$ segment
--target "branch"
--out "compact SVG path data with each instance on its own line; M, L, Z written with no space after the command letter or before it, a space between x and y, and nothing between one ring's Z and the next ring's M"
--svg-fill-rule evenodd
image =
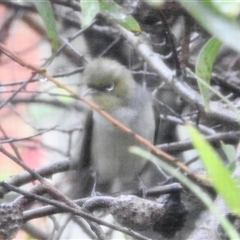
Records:
M66 86L61 83L51 76L47 74L45 69L41 69L34 66L28 63L27 63L20 58L15 55L10 51L2 44L0 42L0 49L10 58L22 66L32 70L33 71L42 75L57 86L67 91L74 98L80 100L96 111L100 114L115 126L128 134L132 136L139 142L144 145L150 150L156 154L160 157L170 162L176 166L182 171L192 178L202 182L208 182L207 178L205 176L196 174L176 158L159 149L150 142L150 141L135 133L130 129L115 119L101 108L99 106L85 98L79 96L72 90ZM173 75L172 71L171 71L164 65L169 74Z
M53 174L63 172L69 170L71 167L71 162L67 160L62 160L64 161L60 161L35 169L35 172L42 176L43 177L51 177ZM30 182L36 180L35 176L31 175L29 172L25 171L9 178L4 181L6 183L14 186L17 187L21 186ZM9 190L0 186L0 198L3 198L4 195L9 192Z
M123 36L144 59L149 65L166 84L172 86L173 90L181 96L181 97L192 105L196 105L204 113L204 105L202 98L198 92L194 90L185 82L180 79L176 79L175 72L168 68L161 58L159 54L153 52L149 45L143 41L140 37L135 36L134 33L129 31L112 21L104 15L100 14L103 18L117 29ZM227 109L223 103L211 101L210 104L210 111L207 113L205 113L208 117L212 117L220 121L226 121L231 124L239 126L239 117L236 113L231 110Z

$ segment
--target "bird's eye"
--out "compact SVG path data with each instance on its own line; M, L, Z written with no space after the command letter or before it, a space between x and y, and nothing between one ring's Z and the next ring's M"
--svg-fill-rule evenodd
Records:
M115 84L114 86L114 82L110 82L108 83L103 86L103 90L106 92L111 92L114 88Z

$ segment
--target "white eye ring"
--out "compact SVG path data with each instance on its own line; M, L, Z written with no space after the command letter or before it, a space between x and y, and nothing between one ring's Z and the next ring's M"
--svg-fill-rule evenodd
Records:
M104 91L109 92L111 92L114 88L115 87L114 82L110 81L112 82L107 83L104 87Z

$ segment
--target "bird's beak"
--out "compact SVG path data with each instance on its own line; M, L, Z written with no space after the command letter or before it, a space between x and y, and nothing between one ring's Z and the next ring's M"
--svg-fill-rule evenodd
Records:
M97 90L92 88L87 88L83 93L82 95L83 97L95 95L97 94Z

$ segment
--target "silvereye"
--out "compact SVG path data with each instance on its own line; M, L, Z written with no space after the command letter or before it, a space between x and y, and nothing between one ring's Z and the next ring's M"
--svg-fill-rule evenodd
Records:
M150 94L145 87L137 83L132 76L131 71L117 61L104 58L92 60L86 67L83 74L87 89L83 96L90 96L91 100L120 122L129 128L134 132L151 141L153 141L155 129L155 121L151 98ZM141 157L131 154L128 150L130 146L136 145L140 145L132 136L122 131L115 126L94 110L93 116L91 141L88 141L90 148L91 163L94 170L97 174L97 184L104 186L111 186L111 191L116 191L125 190L131 186L131 182L136 178L146 162Z

